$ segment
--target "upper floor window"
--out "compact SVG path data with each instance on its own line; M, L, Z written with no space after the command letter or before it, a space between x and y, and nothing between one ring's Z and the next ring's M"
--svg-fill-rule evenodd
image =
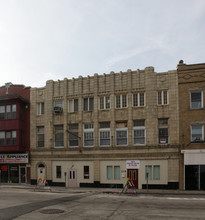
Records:
M37 129L37 146L40 147L44 147L44 126L38 126Z
M127 106L127 95L116 95L116 108L126 108Z
M10 105L0 106L0 120L9 119L16 119L16 104L14 104Z
M165 119L158 119L158 128L159 140L159 144L167 144L168 142L168 119L164 118Z
M203 107L203 92L201 91L192 91L190 94L190 101L191 109L199 109Z
M145 106L145 94L143 93L135 93L137 94L133 94L133 105L134 107L138 107Z
M16 131L0 131L0 145L16 145Z
M38 106L38 115L43 115L44 113L44 102L40 102L42 103L38 103L37 108Z
M108 96L104 96L106 97L100 97L100 108L101 110L106 109L110 109L110 97Z
M83 137L84 137L83 142L84 140L84 147L93 147L94 145L94 128L93 123L86 123L88 124L84 124Z
M64 130L63 125L55 125L55 139L54 146L57 147L63 147L64 145Z
M145 120L137 120L139 121L134 121L133 134L133 141L134 145L144 145L146 142L146 133L145 124Z
M83 101L84 101L83 104L83 110L86 111L93 111L94 109L94 98L92 97L88 98L84 98Z
M199 125L191 125L191 142L197 142L204 141L204 125L197 124Z
M158 91L158 105L167 105L168 103L168 92L166 91Z
M110 122L101 122L99 125L100 129L99 130L99 142L100 146L110 146L110 136L111 138L110 132L111 134L110 129Z
M69 112L78 112L78 99L72 99L74 100L69 100Z
M68 135L69 139L68 143L69 147L78 147L79 143L78 142L79 137L78 134L78 124L70 124L69 126Z
M127 146L128 144L128 129L126 128L117 128L116 131L116 145L119 146Z

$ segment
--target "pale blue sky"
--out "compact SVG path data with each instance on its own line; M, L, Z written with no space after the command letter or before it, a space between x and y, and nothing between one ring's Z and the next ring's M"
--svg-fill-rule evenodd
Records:
M84 76L98 74L123 71L140 69L144 69L147 66L154 66L156 72L161 72L176 69L179 60L182 59L188 64L197 63L205 63L205 1L203 0L0 0L0 87L7 82L11 82L15 84L23 84L27 86L38 87L45 86L46 81L51 79L55 80L67 78L76 78L80 75Z

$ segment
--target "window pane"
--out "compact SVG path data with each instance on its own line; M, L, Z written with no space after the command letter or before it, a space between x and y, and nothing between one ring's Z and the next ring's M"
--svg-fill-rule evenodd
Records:
M146 181L148 177L148 180L152 180L152 166L148 165L146 165L145 173L145 177Z
M38 137L38 147L44 147L44 134L39 134Z
M120 108L121 107L120 102L120 96L116 96L116 108Z
M63 125L55 125L55 131L63 130Z
M88 98L84 98L84 111L88 111Z
M9 145L11 144L11 132L6 132L6 144Z
M16 131L12 131L12 144L14 144L15 146L16 142Z
M89 166L84 166L84 179L89 179Z
M1 121L3 119L5 119L5 106L0 106L0 117Z
M73 112L73 100L69 100L69 112Z
M106 109L109 109L110 107L110 97L106 97Z
M93 132L85 132L84 135L84 146L93 146L94 144L94 136Z
M100 128L110 128L110 122L103 122L101 123L100 124Z
M78 132L71 132L73 133L69 133L69 146L78 146Z
M127 107L127 95L122 95L122 107Z
M167 104L168 103L167 100L167 91L164 91L163 94L164 98L163 96L164 100L163 101L165 102L162 104Z
M6 117L7 119L11 119L11 107L12 106L8 105L6 107Z
M140 106L144 106L144 93L140 93Z
M61 166L56 166L56 178L61 178Z
M191 92L191 108L196 109L203 107L202 106L202 93L200 92Z
M64 134L62 133L58 133L60 134L55 134L55 146L64 146Z
M89 98L89 110L92 111L93 111L94 107L94 99L93 98Z
M155 165L153 169L154 169L153 173L154 171L154 180L160 180L160 166L159 165Z
M100 109L104 109L104 97L100 97Z
M168 143L168 128L161 128L163 129L159 129L159 142L160 144L164 144Z
M158 119L158 124L161 125L168 125L168 119Z
M74 112L78 112L78 99L74 99Z
M123 145L121 146L126 145L127 145L127 130L121 130L116 132L117 141L117 145Z
M110 131L100 131L100 146L110 146Z
M5 132L0 132L0 145L4 145L5 141Z
M114 178L115 180L119 180L120 178L120 166L114 166Z
M133 94L133 106L138 106L138 94Z
M63 105L63 101L55 101L55 106L57 107L61 107L62 109Z
M113 178L113 172L112 174L113 170L112 172L112 166L107 166L107 179L109 180Z
M138 121L134 121L134 126L145 126L145 120L136 120Z
M162 91L158 92L158 104L161 105L162 103L162 96L161 92Z
M134 130L134 144L145 144L145 130L143 129L136 129L138 130Z
M191 141L192 139L192 141L203 140L203 126L201 125L192 125L191 127L192 129L191 133L192 135Z

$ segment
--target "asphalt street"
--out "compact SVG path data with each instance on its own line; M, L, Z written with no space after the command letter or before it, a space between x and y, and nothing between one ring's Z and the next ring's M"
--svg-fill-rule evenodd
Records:
M198 194L194 195L188 194L184 195L178 194L148 194L139 193L134 195L132 194L105 193L101 190L72 190L49 192L50 191L36 192L31 188L14 188L0 187L0 220L7 220L12 219L19 220L56 219L60 220L67 219L75 220L100 219L116 219L120 220L122 219L149 220L147 219L158 220L164 219L173 220L191 220L205 220L205 195Z

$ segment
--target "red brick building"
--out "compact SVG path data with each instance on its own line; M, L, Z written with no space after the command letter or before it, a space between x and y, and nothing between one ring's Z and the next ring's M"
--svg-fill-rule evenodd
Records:
M14 85L11 83L6 83L5 86L0 87L0 183L25 183L29 182L30 178L29 152L30 148L30 109L29 105L30 101L30 87L26 87L23 85Z

